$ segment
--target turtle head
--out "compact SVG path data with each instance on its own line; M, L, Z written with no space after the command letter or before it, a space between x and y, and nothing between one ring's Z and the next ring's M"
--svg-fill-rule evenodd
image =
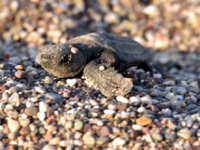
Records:
M57 77L62 78L69 77L73 77L82 71L83 68L86 62L86 57L82 51L75 47L71 45L65 44L48 44L50 45L43 46L39 51L36 57L35 61L42 66L43 70L44 69L51 74Z

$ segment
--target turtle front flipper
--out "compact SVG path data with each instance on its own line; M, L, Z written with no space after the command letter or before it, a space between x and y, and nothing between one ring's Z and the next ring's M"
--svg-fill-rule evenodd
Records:
M90 87L93 87L98 90L104 95L107 97L115 96L120 95L125 95L130 92L133 86L133 84L132 79L123 77L120 73L119 73L112 67L111 67L106 63L102 63L98 60L100 59L96 59L87 64L84 69L83 74L86 80L86 84Z

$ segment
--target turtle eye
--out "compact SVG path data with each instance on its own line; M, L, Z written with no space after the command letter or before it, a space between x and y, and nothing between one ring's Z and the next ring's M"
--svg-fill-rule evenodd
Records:
M64 55L61 57L60 64L67 64L71 63L72 57L72 55L70 54L68 55Z

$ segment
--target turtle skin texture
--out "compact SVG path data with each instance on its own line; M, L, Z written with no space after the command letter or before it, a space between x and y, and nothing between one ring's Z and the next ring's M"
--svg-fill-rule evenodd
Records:
M40 64L42 68L51 74L59 78L69 78L74 77L82 73L86 83L90 87L92 87L98 90L107 97L115 96L120 95L125 95L130 92L133 86L133 82L131 78L124 77L121 73L130 67L139 65L145 63L149 61L151 57L151 52L147 49L135 41L127 37L120 36L112 34L100 33L89 33L91 34L82 35L74 38L68 41L64 44L51 44L41 47L35 59L36 63Z

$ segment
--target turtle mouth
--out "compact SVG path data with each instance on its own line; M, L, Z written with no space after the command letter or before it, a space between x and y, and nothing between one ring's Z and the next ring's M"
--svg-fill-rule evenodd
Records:
M35 62L38 64L41 64L41 54L38 53L35 58Z

